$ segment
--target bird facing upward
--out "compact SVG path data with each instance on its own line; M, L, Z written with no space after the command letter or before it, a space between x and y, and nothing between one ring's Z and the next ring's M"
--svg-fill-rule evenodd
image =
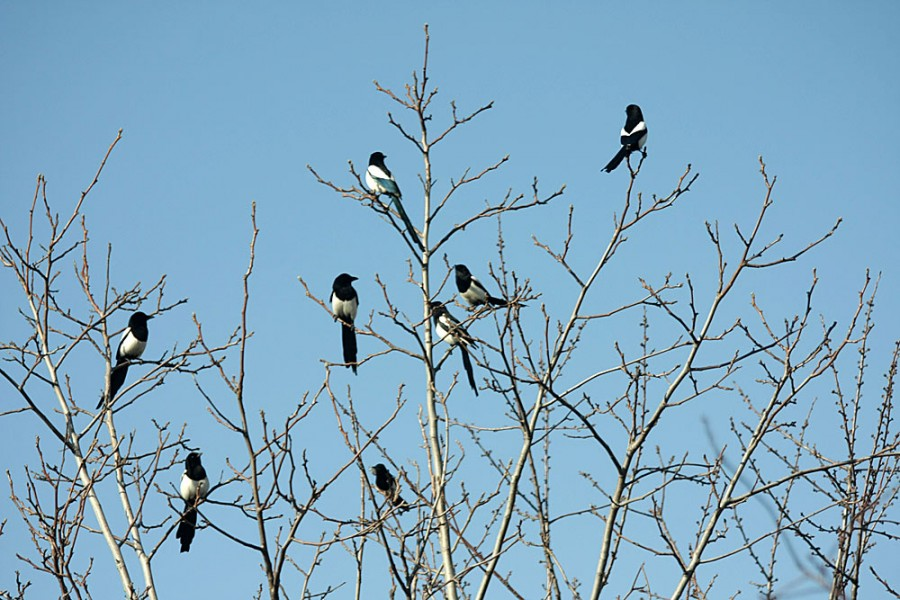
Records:
M368 166L365 175L366 184L374 195L388 195L391 199L397 213L403 222L412 241L424 252L424 247L418 234L407 214L401 201L402 194L393 176L383 160L387 157L382 152L375 152L370 155Z
M640 151L646 155L646 153L643 149L648 135L648 130L641 110L639 106L635 104L631 104L626 107L626 122L621 132L620 136L621 148L604 168L603 170L607 172L611 172L616 169L623 160L634 151Z
M330 300L334 317L341 321L343 359L356 375L357 369L357 345L354 324L358 309L358 298L357 293L352 284L357 278L346 273L342 273L334 279Z
M149 334L147 323L152 317L138 310L130 316L128 325L122 335L116 353L116 364L111 370L107 392L101 398L97 406L98 410L104 403L111 404L121 387L125 381L130 361L140 358L146 347Z
M201 463L201 452L190 452L185 459L185 471L182 476L179 491L182 498L185 502L185 509L178 526L175 538L180 540L181 544L180 552L189 552L195 533L197 521L197 511L196 507L206 496L211 486L205 470Z

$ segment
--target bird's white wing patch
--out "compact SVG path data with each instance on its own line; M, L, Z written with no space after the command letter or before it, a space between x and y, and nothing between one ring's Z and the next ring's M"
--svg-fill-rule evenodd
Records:
M627 131L624 127L621 131L621 136L628 136L640 131L646 131L647 129L646 125L644 121L640 121L631 131Z
M367 173L373 177L383 179L387 179L389 180L393 178L383 171L380 167L373 165L369 165L367 169Z
M383 194L387 193L385 186L381 183L381 179L385 178L377 178L372 175L369 170L367 170L365 176L366 183L370 190L376 194Z
M381 187L377 181L370 172L371 167L368 168L365 174L365 179L366 183L370 190L376 193L383 193Z

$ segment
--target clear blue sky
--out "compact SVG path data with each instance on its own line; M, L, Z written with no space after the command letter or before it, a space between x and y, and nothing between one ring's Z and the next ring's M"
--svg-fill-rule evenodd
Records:
M253 288L248 396L255 405L281 416L323 379L320 359L340 360L339 333L331 319L305 298L295 276L301 275L325 298L337 272L357 274L364 312L379 308L375 273L391 284L404 309L419 315L415 297L404 283L406 249L381 221L318 186L304 165L345 184L347 160L361 167L372 150L383 150L403 189L414 222L423 212L415 200L421 164L413 148L387 125L386 111L400 111L373 87L372 80L400 90L421 62L424 22L431 24L431 80L441 89L433 110L439 123L452 99L465 112L493 100L496 106L435 153L437 184L510 154L509 165L464 196L454 216L512 189L526 193L534 176L546 191L567 184L561 203L506 221L510 266L530 278L539 292L565 277L531 243L530 235L559 241L569 204L575 205L582 266L590 264L624 192L626 174L599 172L615 150L626 103L640 103L650 128L649 155L640 184L643 192L666 194L688 162L702 175L683 205L631 239L628 253L609 273L610 299L598 299L597 310L636 292L637 278L697 272L713 264L702 222L746 222L755 215L763 192L756 158L762 154L779 183L768 234L785 233L789 249L827 230L839 216L845 220L837 236L813 254L744 290L733 311L746 311L747 291L773 300L775 310L795 310L814 267L822 280L815 310L831 320L848 317L866 268L882 273L871 381L874 399L891 342L900 335L898 245L900 61L900 6L894 3L615 4L477 3L269 3L262 7L234 3L94 4L0 3L0 215L21 234L38 172L47 176L50 199L61 213L78 198L120 127L125 134L85 207L95 260L113 245L112 278L122 288L168 274L168 298L190 297L189 306L151 324L156 350L191 339L191 312L222 338L237 324L241 275L246 267L250 203L256 200L261 231ZM396 357L354 378L344 371L334 374L338 390L349 384L365 418L384 418L398 384L409 376L411 400L395 432L394 452L423 462L415 421L421 387L417 365ZM190 437L207 452L209 469L218 476L239 447L215 428L188 380L168 385L132 411L133 424L190 419ZM215 534L206 530L190 557L192 564L224 573L209 596L247 597L255 587L256 559L241 551L206 553ZM479 273L496 260L496 226L485 223L446 249L451 264L463 261ZM27 416L4 422L3 467L19 473L40 426ZM0 511L11 522L0 543L4 566L0 587L10 586L13 550L27 544L5 498ZM19 334L18 290L11 277L0 279L2 337ZM155 567L163 596L174 597L173 584L187 567L176 559L174 547ZM94 399L104 367L93 355L71 376ZM101 547L94 596L115 597L118 587ZM465 417L501 419L485 392ZM310 432L304 446L342 450L333 436ZM588 581L595 557L591 550L581 575ZM370 339L361 341L363 352L376 350Z

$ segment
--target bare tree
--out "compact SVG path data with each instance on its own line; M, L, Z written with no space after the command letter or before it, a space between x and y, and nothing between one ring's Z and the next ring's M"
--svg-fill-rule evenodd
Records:
M156 511L146 511L159 477L171 469L177 459L177 450L188 443L183 426L154 422L150 435L138 435L137 430L119 434L116 417L162 384L173 373L196 373L210 365L190 363L192 359L207 354L198 350L194 339L180 350L177 343L154 358L133 361L132 380L117 396L91 410L98 397L105 398L109 389L95 388L99 393L86 396L68 368L78 353L93 349L105 363L107 387L113 368L110 323L124 323L123 311L140 306L152 315L162 315L181 306L186 301L164 302L165 276L144 290L139 282L121 291L115 288L110 271L111 247L99 285L94 282L88 258L88 228L83 213L84 202L98 181L108 158L121 138L121 130L104 157L94 177L65 218L54 213L47 197L45 177L38 177L24 239L18 239L1 220L5 243L0 250L0 261L21 287L24 309L19 313L31 331L25 340L3 342L4 363L0 374L16 392L19 405L2 413L7 418L22 412L32 415L50 444L36 434L37 464L23 473L24 492L16 486L14 474L7 472L12 500L31 533L36 559L20 553L19 559L57 580L61 597L90 597L88 580L94 563L77 549L83 533L103 537L128 598L157 598L151 562L160 544L144 542L146 532L163 530L163 540L173 528L171 514L155 523ZM129 571L126 553L136 557L142 573L139 580ZM123 526L115 525L112 515L118 505ZM96 527L85 520L86 513L92 514Z
M113 370L110 323L123 323L122 311L139 307L156 316L180 308L184 302L164 303L165 276L144 291L139 283L119 292L113 285L108 256L101 286L91 283L83 205L106 161L64 222L53 214L40 177L24 241L8 230L0 258L22 288L28 339L4 343L2 375L17 392L20 405L3 416L27 412L62 454L52 461L38 436L34 467L8 478L14 502L34 541L35 553L19 557L34 573L55 577L62 597L89 597L92 565L77 549L85 534L104 538L128 597L156 597L151 560L178 523L178 498L161 479L192 444L184 424L154 423L154 430L119 434L115 423L174 374L192 375L212 421L234 442L225 476L198 507L202 522L238 552L252 552L261 565L260 598L324 598L335 594L413 598L534 598L539 585L545 597L722 597L753 589L770 599L815 586L836 598L857 597L868 586L896 596L897 582L865 561L876 543L897 541L898 441L892 410L899 346L886 361L886 382L877 402L865 402L876 285L865 275L855 305L838 318L818 314L815 268L787 312L768 305L762 282L786 265L810 261L841 223L806 242L770 234L776 182L760 159L761 195L755 219L728 229L706 222L707 261L685 266L686 275L620 279L615 264L653 260L630 240L676 212L699 178L690 165L672 176L672 187L661 195L642 192L640 174L647 155L626 159L627 184L602 243L596 229L587 243L577 234L578 204L569 205L567 227L558 242L533 238L533 253L550 264L558 290L550 294L518 274L507 251L508 232L523 211L559 206L565 187L542 193L535 177L526 194L508 190L456 221L446 218L461 195L500 175L508 157L440 179L434 149L493 108L491 101L463 114L453 102L441 113L429 72L429 34L426 26L423 64L402 93L376 83L377 92L400 110L387 121L422 159L421 194L407 192L405 202L422 201L423 220L413 225L399 203L366 186L364 175L352 162L342 180L309 169L320 184L385 223L408 250L407 284L399 287L376 277L381 294L368 318L352 324L376 348L352 365L325 361L322 383L301 382L291 412L275 419L247 401L245 390L252 329L248 319L259 231L252 206L249 251L236 327L222 339L211 339L195 315L196 335L183 346L135 361L134 377L108 407L94 412L66 375L67 358L79 348L91 349L105 360L107 381ZM497 250L483 278L506 302L470 308L454 292L449 244L487 226L496 227ZM361 372L411 359L421 366L419 382L397 380L388 415L373 422L360 416L352 387L335 388L333 369L359 365ZM421 454L400 459L379 437L410 410L418 415ZM474 362L474 391L497 408L489 424L451 400L470 393L455 366L457 353ZM305 440L319 432L318 415L329 415L346 453L329 461L308 454ZM329 304L301 277L313 318L332 319ZM323 500L331 490L358 482L359 498L344 503ZM126 567L125 552L136 558L144 577L138 584ZM20 578L2 597L24 597L30 583ZM77 256L69 284L63 284L59 264ZM721 576L726 565L739 565L745 582ZM121 508L123 527L109 524L112 507ZM47 234L37 232L37 209L46 214ZM318 568L326 562L341 566L339 578ZM369 469L377 463L389 483L375 481ZM460 319L435 326L444 308ZM417 308L411 315L401 308L411 295Z
M577 289L563 320L542 303L539 322L519 308L541 297L506 264L501 224L496 285L506 297L518 299L508 311L481 310L470 314L463 324L473 330L482 319L492 322L496 343L482 339L478 365L487 372L486 388L505 399L512 426L521 431L520 453L499 459L489 439L502 431L454 419L445 400L456 384L442 393L433 376L448 356L437 361L428 305L440 295L432 259L446 242L476 222L548 203L561 195L562 189L542 199L535 183L531 198L511 194L457 224L438 230L438 216L459 189L501 168L506 159L451 180L446 195L435 203L431 147L490 107L490 103L462 117L451 102L451 123L435 135L431 105L438 91L428 87L428 30L424 64L401 95L376 83L376 88L411 115L415 133L390 112L387 121L422 154L424 224L419 235L426 249L420 253L408 242L416 269L409 278L421 294L423 312L421 321L400 314L384 288L386 307L380 314L413 339L414 350L402 346L383 331L368 326L363 332L384 342L387 351L414 354L425 364L426 416L423 427L428 459L429 518L436 518L445 596L458 597L458 583L478 588L473 597L486 598L502 560L520 562L516 546L539 549L546 573L545 594L561 598L560 583L579 596L581 583L562 564L551 533L562 522L594 520L604 511L598 536L597 561L590 597L600 597L617 571L633 572L634 590L658 596L666 581L647 575L648 566L670 559L681 574L671 585L671 597L707 594L716 578L702 584L697 570L737 555L755 556L757 544L769 538L777 547L810 519L790 519L782 506L773 521L751 531L742 513L751 502L779 504L777 493L789 499L790 489L867 465L883 475L878 489L892 489L897 440L882 431L869 451L804 468L810 447L791 444L798 453L789 461L776 444L809 432L781 418L818 391L846 349L865 343L869 328L859 326L860 310L875 297L867 282L847 323L824 326L815 335L814 312L815 273L801 312L786 318L778 331L756 301L746 317L732 308L745 278L802 260L836 232L841 220L821 237L781 253L783 237L763 238L775 183L760 161L764 193L755 222L734 228L735 244L724 242L717 222L705 225L716 266L713 274L655 283L641 279L643 294L598 314L587 309L597 292L597 282L626 247L629 233L674 209L698 177L688 165L669 193L646 200L636 187L644 157L628 165L630 176L622 206L616 211L607 244L588 271L571 259L576 242L573 227L575 208L569 210L569 228L559 247L534 239ZM655 448L672 414L712 396L735 398L749 415L730 422L740 452L733 456L719 439L711 456L666 458ZM598 498L567 514L554 514L550 507L553 445L569 438L580 438L585 453L607 463L614 483L601 485L591 471L581 473L597 491ZM452 427L466 429L497 484L479 503L469 504L461 487L460 503L448 499L459 464L447 462ZM620 360L606 366L572 366L578 353L590 353L600 324L630 314L641 314L641 342L634 352L629 344L614 344ZM319 181L344 197L380 214L403 236L399 215L367 189L351 163L352 186L338 184L312 171ZM672 532L666 496L687 488L697 500L697 532L687 539ZM622 565L623 544L644 553L644 558ZM457 523L482 522L487 535L473 536ZM754 368L761 371L749 392L742 372ZM620 391L597 402L591 396L620 384ZM525 594L506 576L501 582L513 596ZM710 291L695 289L696 279L714 281ZM739 525L734 535L725 524L729 516ZM405 546L403 531L393 530L398 546ZM652 530L661 545L643 539ZM426 586L424 596L439 592Z

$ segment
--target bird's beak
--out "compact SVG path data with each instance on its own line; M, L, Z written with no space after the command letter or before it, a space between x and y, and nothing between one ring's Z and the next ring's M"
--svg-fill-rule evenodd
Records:
M149 315L148 317L147 315L147 320L153 319L154 317L153 315Z
M202 456L203 454L202 452L198 451L197 453L198 457Z

